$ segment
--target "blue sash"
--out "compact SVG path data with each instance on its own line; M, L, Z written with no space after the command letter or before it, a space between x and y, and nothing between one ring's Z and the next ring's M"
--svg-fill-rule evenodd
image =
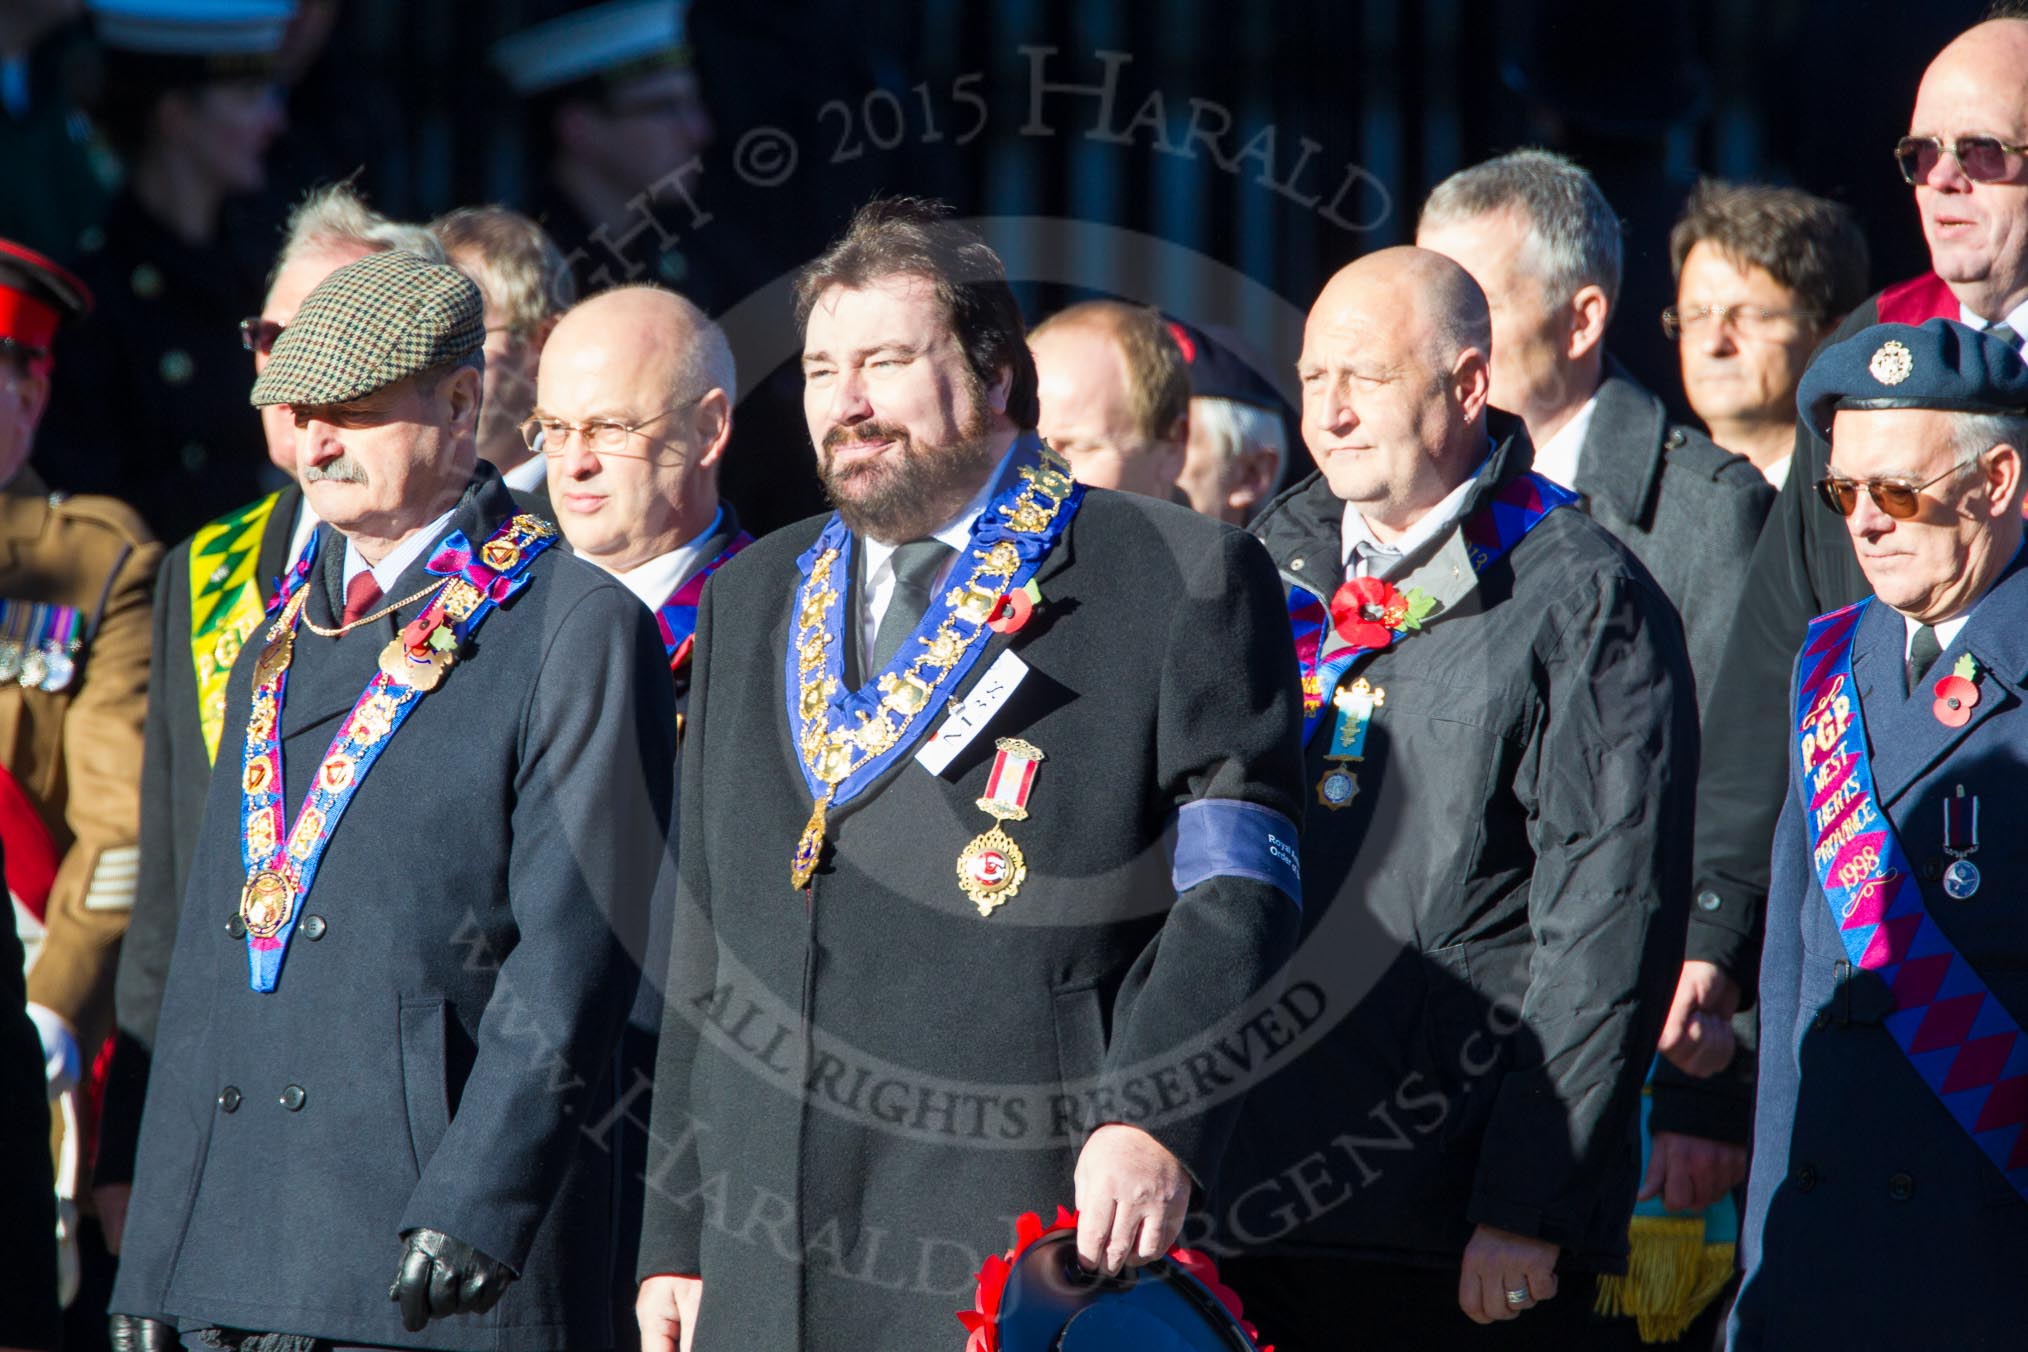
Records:
M1795 768L1808 807L1805 826L1812 848L1812 865L1846 954L1854 966L1879 974L1897 1005L1884 1026L1926 1085L2017 1191L2028 1195L2028 1036L1929 916L1908 857L1877 800L1863 713L1853 677L1853 642L1868 600L1813 620L1801 655L1795 701Z

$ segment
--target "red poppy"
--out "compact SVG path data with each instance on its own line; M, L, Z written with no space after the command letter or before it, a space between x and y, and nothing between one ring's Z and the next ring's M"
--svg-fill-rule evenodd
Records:
M996 632L1010 635L1016 633L1028 622L1033 612L1033 603L1026 589L1008 591L1000 597L988 617L988 625Z
M1976 683L1960 675L1952 674L1942 678L1934 685L1935 699L1932 712L1939 721L1949 727L1961 727L1969 721L1972 710L1980 701L1980 693Z
M1334 629L1346 642L1361 648L1384 649L1394 642L1394 632L1406 624L1410 607L1408 598L1390 583L1381 579L1368 577L1355 579L1342 584L1332 596L1331 611Z

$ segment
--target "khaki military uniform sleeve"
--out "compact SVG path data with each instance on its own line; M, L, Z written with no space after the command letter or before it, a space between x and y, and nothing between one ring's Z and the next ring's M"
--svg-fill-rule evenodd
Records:
M151 582L161 556L160 547L143 537L107 547L114 564L81 672L79 685L62 722L64 816L73 842L62 858L49 898L42 951L29 976L29 998L65 1017L76 1031L87 1058L110 1029L118 942L131 914L138 874L139 783L151 637Z

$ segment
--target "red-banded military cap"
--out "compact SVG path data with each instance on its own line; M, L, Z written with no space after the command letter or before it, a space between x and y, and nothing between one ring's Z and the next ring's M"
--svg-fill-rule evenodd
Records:
M81 280L40 253L0 238L0 346L46 354L59 326L88 314L92 305L91 293Z

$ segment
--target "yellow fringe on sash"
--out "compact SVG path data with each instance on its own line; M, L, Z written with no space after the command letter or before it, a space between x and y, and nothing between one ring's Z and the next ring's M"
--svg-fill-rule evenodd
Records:
M1603 1316L1634 1316L1642 1342L1657 1343L1677 1339L1725 1286L1734 1272L1735 1244L1705 1242L1705 1222L1701 1217L1635 1216L1631 1221L1628 1271L1624 1276L1608 1275L1599 1279L1595 1310Z

